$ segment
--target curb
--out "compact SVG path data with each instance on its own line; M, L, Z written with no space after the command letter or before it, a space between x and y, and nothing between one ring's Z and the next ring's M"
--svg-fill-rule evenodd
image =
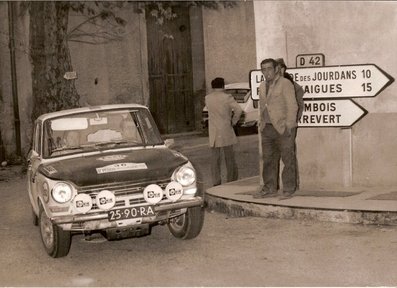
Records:
M348 210L336 209L308 208L288 206L281 206L270 204L252 203L227 199L207 194L205 200L207 209L227 214L236 217L244 217L248 216L268 218L306 220L310 220L326 222L347 223L354 224L377 225L397 225L397 212L383 211Z

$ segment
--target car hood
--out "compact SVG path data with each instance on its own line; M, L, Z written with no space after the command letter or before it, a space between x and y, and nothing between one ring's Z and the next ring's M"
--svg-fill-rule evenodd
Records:
M127 181L152 181L170 178L175 169L188 161L187 158L178 152L164 148L149 148L143 149L118 152L108 152L92 155L68 159L64 159L46 164L42 164L39 168L39 172L43 174L47 177L54 180L70 181L79 186L84 186Z

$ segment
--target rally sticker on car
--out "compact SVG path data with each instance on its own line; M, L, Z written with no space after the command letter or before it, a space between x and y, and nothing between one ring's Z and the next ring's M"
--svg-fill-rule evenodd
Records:
M119 163L115 164L109 165L102 167L96 168L97 173L99 174L117 172L121 171L138 170L147 169L147 165L144 163Z

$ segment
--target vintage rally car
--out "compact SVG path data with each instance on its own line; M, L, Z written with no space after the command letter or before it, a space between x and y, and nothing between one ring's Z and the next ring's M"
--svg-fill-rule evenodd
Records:
M35 122L32 148L28 157L28 191L33 213L33 223L39 226L42 240L46 252L54 258L66 256L70 250L72 235L83 232L87 237L95 233L100 233L109 240L114 240L149 235L152 227L158 224L167 224L170 231L176 238L187 239L196 237L201 231L204 219L204 194L197 170L185 156L169 148L163 140L149 111L145 106L134 104L123 104L71 109L42 115Z

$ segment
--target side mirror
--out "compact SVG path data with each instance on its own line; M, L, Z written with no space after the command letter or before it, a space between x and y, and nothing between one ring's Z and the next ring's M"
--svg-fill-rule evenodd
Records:
M33 159L39 159L40 161L40 156L36 151L32 150L31 149L27 156L27 162L30 166L31 164Z
M34 158L38 158L40 157L38 153L36 151L32 150L31 150L28 155L28 159Z
M167 148L173 148L171 147L175 146L175 142L174 139L165 139L165 140L164 142Z

